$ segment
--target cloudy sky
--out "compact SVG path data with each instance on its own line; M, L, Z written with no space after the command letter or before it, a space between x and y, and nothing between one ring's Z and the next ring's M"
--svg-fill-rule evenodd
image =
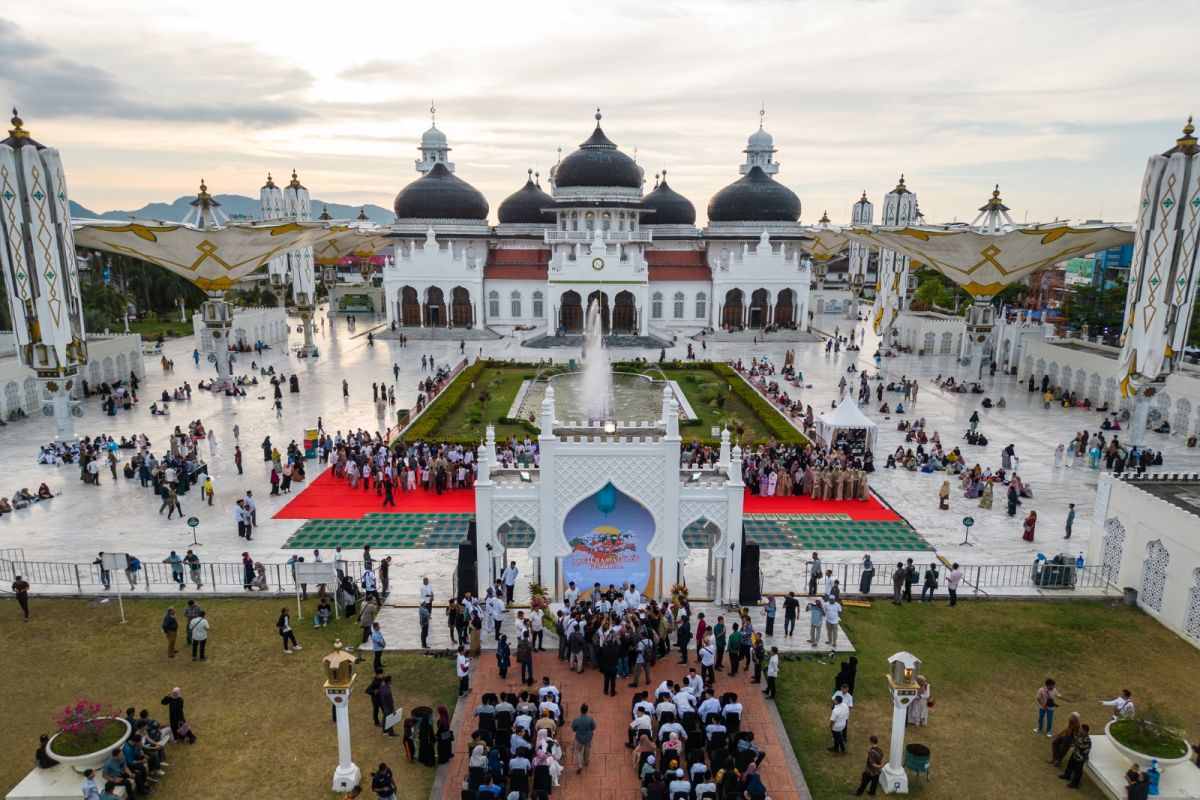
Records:
M214 193L256 194L266 175L296 168L314 195L334 202L390 204L396 192L416 176L412 163L434 99L460 176L484 191L492 208L523 183L527 167L547 173L560 146L567 153L590 134L595 107L603 108L605 132L652 175L667 167L672 186L693 200L701 215L711 194L736 177L746 138L757 126L762 103L782 167L778 177L800 195L807 223L827 209L833 221L844 221L863 188L876 203L903 171L929 221L970 218L998 181L1016 219L1131 219L1146 156L1169 148L1196 102L1194 9L1188 1L1002 0L991 2L880 0L785 2L774 0L612 0L608 2L350 3L158 2L108 0L104 3L42 0L0 10L0 102L16 104L34 137L63 151L72 198L95 211L130 208L191 193L202 176Z

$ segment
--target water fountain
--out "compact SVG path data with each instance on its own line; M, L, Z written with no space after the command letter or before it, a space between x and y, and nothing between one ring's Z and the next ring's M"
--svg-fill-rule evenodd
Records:
M603 323L598 302L593 299L589 304L586 314L581 357L583 364L582 386L587 407L589 422L601 422L613 420L614 405L611 367L606 349L603 344Z

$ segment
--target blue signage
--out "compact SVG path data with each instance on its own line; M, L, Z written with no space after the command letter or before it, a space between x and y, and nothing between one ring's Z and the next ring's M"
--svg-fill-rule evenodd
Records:
M597 582L606 587L611 584L619 588L622 582L628 582L644 592L651 576L651 557L648 549L656 530L653 517L649 510L608 483L597 492L579 503L567 515L564 521L564 535L572 551L564 560L564 581L574 581L579 590L588 590Z

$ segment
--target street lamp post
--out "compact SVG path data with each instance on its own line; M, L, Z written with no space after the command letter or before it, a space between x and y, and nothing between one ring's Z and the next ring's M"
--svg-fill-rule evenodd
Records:
M918 695L921 687L915 682L921 661L910 653L904 651L895 654L889 658L888 684L893 703L893 716L888 761L882 769L882 784L886 794L908 794L908 782L904 764L904 740L908 706Z
M326 680L323 687L328 698L334 706L338 741L339 762L333 776L332 790L338 792L351 791L361 780L361 769L353 763L351 755L350 730L348 712L348 705L355 676L353 669L355 658L343 650L343 646L339 638L334 645L334 652L325 657L323 661L326 673Z

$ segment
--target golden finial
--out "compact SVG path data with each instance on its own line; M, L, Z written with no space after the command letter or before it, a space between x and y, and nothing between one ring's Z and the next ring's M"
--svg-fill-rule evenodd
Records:
M199 190L199 195L206 195L208 191L205 179L202 178L200 183Z
M323 206L323 209L319 217L320 220L331 220L332 218L328 211L327 206Z
M1183 130L1184 135L1191 137L1195 130L1193 123L1193 116L1189 114L1187 122ZM19 122L19 120L14 120L14 122ZM15 108L14 113L15 115Z
M295 169L292 169L291 180L289 184L289 188L298 189L303 188L301 184L298 179L297 173Z
M859 202L861 203L865 203L869 202L865 188L862 192L862 195Z
M998 186L997 182L992 193L993 203L1000 203L1000 194Z
M29 133L23 129L23 121L20 117L16 108L14 106L12 113L11 123L13 127L9 132L12 137L17 138L29 138Z
M822 216L819 221L819 224L824 224L828 225L832 221L828 218L827 211L828 210L824 210Z
M266 182L266 188L276 188L275 184L273 183L273 179L271 174L272 173L268 172L268 176Z

